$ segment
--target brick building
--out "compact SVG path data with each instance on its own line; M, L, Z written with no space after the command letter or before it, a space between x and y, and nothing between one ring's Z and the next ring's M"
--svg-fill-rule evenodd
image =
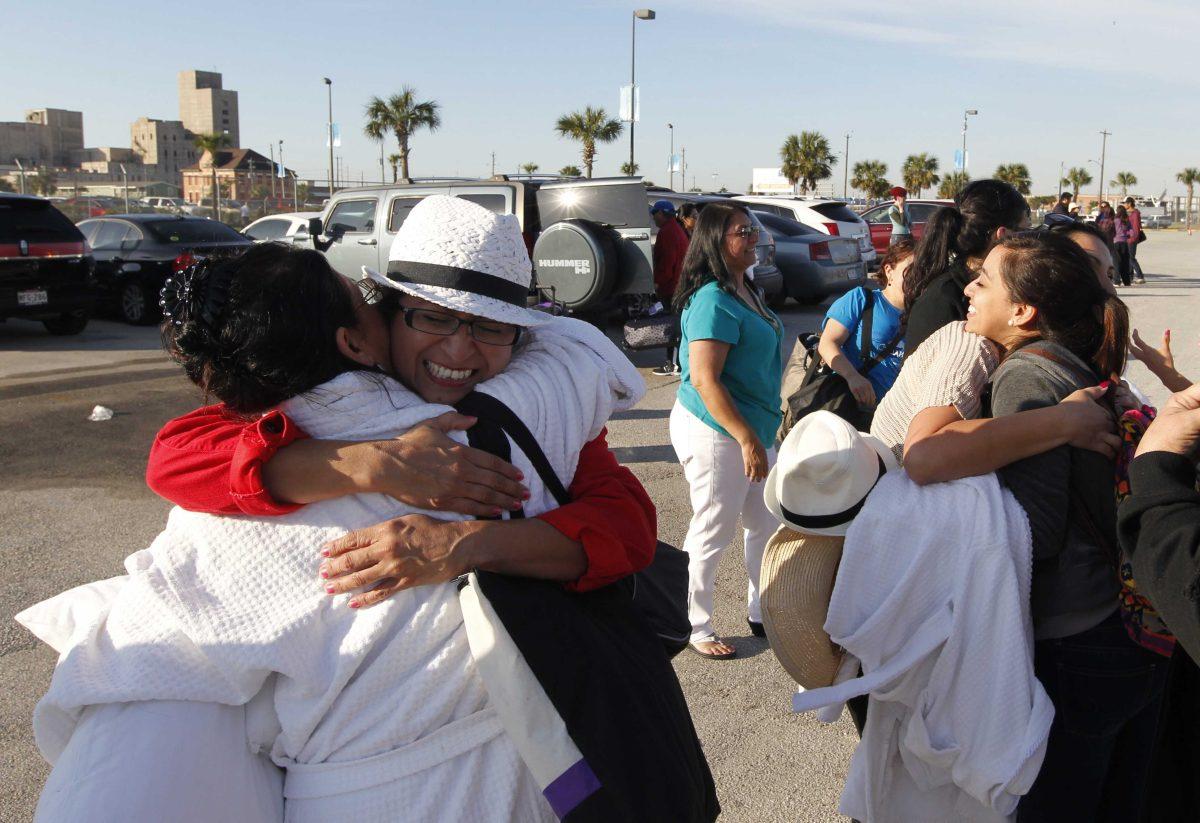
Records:
M268 158L248 148L221 149L216 154L216 175L223 199L231 199L245 202L265 197L264 192L270 192L272 164ZM213 165L210 153L205 152L197 164L182 169L183 197L188 203L198 203L212 195ZM295 173L289 169L283 179L276 178L274 183L277 200L292 201L295 195Z

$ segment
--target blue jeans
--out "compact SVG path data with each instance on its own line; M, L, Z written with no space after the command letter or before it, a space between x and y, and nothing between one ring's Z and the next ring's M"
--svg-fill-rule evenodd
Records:
M1149 771L1169 660L1139 647L1128 636L1117 612L1095 627L1071 637L1035 642L1034 669L1056 708L1045 760L1035 784L1017 808L1018 823L1070 823L1074 821L1137 821Z

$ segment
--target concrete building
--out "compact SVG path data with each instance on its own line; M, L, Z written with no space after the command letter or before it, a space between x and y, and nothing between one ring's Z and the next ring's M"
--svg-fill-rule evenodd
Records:
M183 168L195 165L200 155L193 141L193 133L187 129L181 121L171 121L142 117L130 125L132 151L137 154L143 164L154 167L156 176L164 180L178 181Z
M237 91L222 89L222 77L221 73L193 70L181 71L178 76L179 92L180 118L184 127L197 134L223 133L228 135L229 145L240 146L240 138Z
M15 159L27 166L47 166L64 167L70 165L73 153L84 149L82 112L58 109L45 108L26 111L24 121L0 123L0 162L13 163Z
M139 176L145 175L140 158L130 148L116 147L95 147L73 152L70 166L85 172L92 172L102 174L120 174L120 165L125 165L127 172L133 175L135 167Z
M222 200L229 199L247 201L268 198L271 188L272 163L268 158L249 148L221 149L216 154L216 175ZM213 165L209 152L205 152L198 163L182 170L183 189L182 196L188 203L200 203L203 199L212 197ZM294 199L296 180L295 172L287 169L285 178L274 180L277 199L282 202L290 202Z

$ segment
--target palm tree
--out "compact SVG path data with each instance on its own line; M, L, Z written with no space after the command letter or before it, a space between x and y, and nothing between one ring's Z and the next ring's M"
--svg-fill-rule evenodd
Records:
M911 155L906 158L902 168L902 174L905 186L908 190L916 192L916 198L920 197L923 190L937 185L941 177L937 174L938 166L938 160L925 153L917 155Z
M1130 172L1123 171L1117 173L1115 178L1108 184L1111 186L1120 186L1122 197L1126 197L1129 187L1137 185L1138 181L1137 176Z
M969 175L963 171L954 171L949 173L942 178L938 191L939 198L946 199L954 199L970 181Z
M591 178L596 154L596 143L611 143L621 136L624 125L617 119L609 118L604 109L587 106L582 112L577 111L560 117L556 123L555 128L560 137L567 137L582 143L582 156L587 178Z
M559 175L565 177L578 177L582 176L582 172L577 166L571 165L566 165L559 170Z
M1182 169L1176 176L1177 181L1185 185L1187 189L1186 214L1186 229L1191 233L1191 220L1194 189L1195 185L1200 182L1200 169L1193 167Z
M397 182L398 178L398 168L401 158L400 154L394 153L389 155L387 159L389 164L390 164L393 175L393 183Z
M994 174L995 178L1012 185L1023 195L1030 195L1031 176L1027 166L1022 163L1013 163L998 166Z
M621 165L620 170L622 175L632 177L637 175L640 169L639 164L626 162Z
M1093 178L1086 168L1078 167L1073 167L1067 171L1065 176L1061 182L1061 186L1072 186L1073 200L1077 202L1080 187L1086 186L1093 182Z
M540 168L538 164L529 162L523 164L519 167L524 174L532 175Z
M30 186L33 193L45 196L53 195L57 190L57 176L52 169L44 166L38 168L36 172L30 179Z
M218 209L219 191L217 172L218 162L217 153L230 142L228 135L223 133L200 133L193 136L193 141L197 148L202 154L201 161L203 161L203 155L207 154L212 174L212 188L211 192L213 215L214 219L219 219Z
M789 135L780 149L781 164L781 173L794 188L799 185L803 193L814 190L818 182L832 176L832 166L836 159L830 148L828 140L819 132L811 131L804 131L797 135Z
M869 199L880 199L886 195L890 187L886 178L888 170L887 165L881 161L873 160L859 161L854 165L852 170L851 185L865 194Z
M381 142L390 131L397 140L399 152L400 177L409 178L410 137L418 130L425 128L432 132L441 127L440 104L432 100L416 101L417 92L413 87L403 86L400 93L390 96L386 101L378 97L372 97L366 107L367 124L364 129L366 135Z

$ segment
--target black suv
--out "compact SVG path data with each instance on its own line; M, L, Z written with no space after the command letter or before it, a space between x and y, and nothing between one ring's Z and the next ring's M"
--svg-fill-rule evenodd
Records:
M64 335L77 334L85 328L95 299L95 291L92 276L93 262L80 231L47 200L36 197L0 193L0 320L12 317L39 319L50 333Z
M167 277L206 257L227 256L252 246L253 242L225 224L204 218L165 214L124 214L99 217L82 221L79 226L95 255L96 275L102 303L115 308L126 322L134 324L151 324L160 320L159 293Z

